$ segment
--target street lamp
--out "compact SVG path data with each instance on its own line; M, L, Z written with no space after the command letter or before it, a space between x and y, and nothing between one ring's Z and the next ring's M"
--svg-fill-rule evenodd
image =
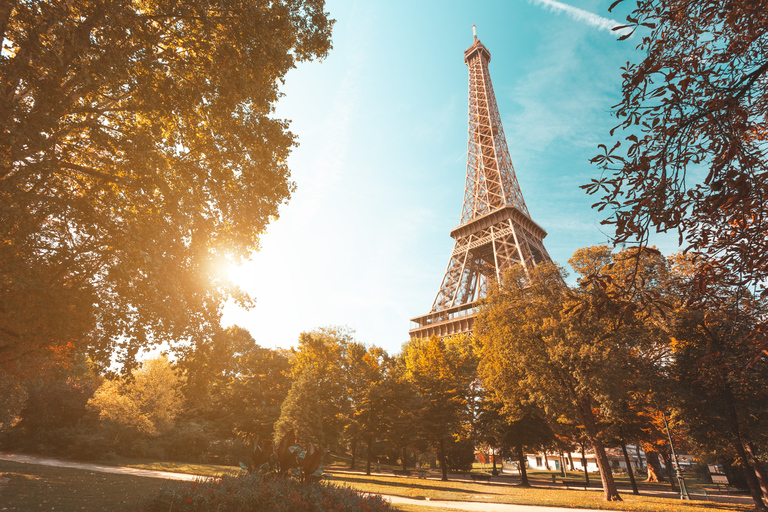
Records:
M674 462L676 476L680 487L680 500L690 500L684 480L681 473L680 467L675 450L673 445L671 436L665 413L662 411L661 413L667 432Z

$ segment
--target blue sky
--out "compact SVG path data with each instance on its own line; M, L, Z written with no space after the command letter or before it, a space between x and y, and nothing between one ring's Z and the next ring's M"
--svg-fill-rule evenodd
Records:
M329 1L326 8L334 19L333 50L325 61L302 64L288 74L276 115L292 121L291 129L300 140L289 161L297 191L261 239L261 249L249 262L231 272L233 279L256 299L256 306L248 312L228 304L223 323L246 327L262 347L294 347L301 332L328 325L349 326L358 340L396 353L408 338L409 319L429 312L454 246L448 232L459 223L466 167L468 74L462 53L472 42L472 23L492 56L489 68L513 164L532 218L549 233L544 242L552 258L564 266L578 248L607 242L606 228L599 225L602 215L589 207L595 200L578 188L600 173L589 161L614 124L609 108L619 101L621 65L639 59L634 38L623 42L605 28L625 15L607 12L610 1L572 0L568 2L511 0L483 1ZM665 254L676 250L674 240L660 239L656 243Z

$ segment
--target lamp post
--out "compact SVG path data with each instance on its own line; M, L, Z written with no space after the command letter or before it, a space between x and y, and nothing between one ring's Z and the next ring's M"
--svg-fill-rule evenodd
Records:
M662 416L668 436L674 462L676 478L678 479L680 490L680 500L690 500L684 480L681 473L680 467L675 450L673 445L669 427L667 421L666 417L664 412L662 411Z

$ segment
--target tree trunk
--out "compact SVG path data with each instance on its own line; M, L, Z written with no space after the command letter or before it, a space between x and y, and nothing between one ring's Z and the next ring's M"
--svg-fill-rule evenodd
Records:
M751 465L744 448L739 422L733 399L726 400L728 409L728 420L732 436L732 444L736 451L741 463L745 478L755 505L756 510L767 510L762 498L762 491L755 473L754 469ZM732 398L730 389L726 389L726 398Z
M583 417L586 432L596 457L596 460L600 473L604 491L604 497L606 501L622 501L613 478L609 462L603 445L598 436L596 424L593 412L590 404L587 400L583 400L581 404L581 410Z
M366 475L371 475L372 452L373 434L369 432L367 442L367 454L366 471Z
M402 469L403 471L407 471L407 446L404 446L403 449L402 465Z
M521 476L521 486L526 487L532 487L528 479L526 465L526 459L523 450L522 444L517 444L516 449L518 460L519 468Z
M647 462L644 466L640 453L640 442L638 438L635 443L635 449L638 462L638 468L643 469L647 467Z
M551 469L549 467L549 463L547 455L546 448L543 453L543 454L545 469L547 470Z
M587 461L585 454L585 450L584 445L583 443L580 443L581 449L582 463L585 475L585 482L586 486L589 486L590 484Z
M649 448L645 449L646 456L648 475L645 483L653 483L666 482L661 471L658 454L656 451Z
M753 469L749 464L746 452L740 442L740 438L738 436L732 443L740 459L743 472L749 488L750 493L754 501L756 510L766 510L766 507L762 499L762 493L760 487Z
M445 441L444 439L440 439L439 448L440 465L442 472L442 476L441 481L448 481L448 475L446 458Z
M752 441L747 441L745 444L745 450L750 459L751 464L754 470L759 483L764 499L768 499L768 476L765 471L763 462L758 459L755 455L755 451Z
M621 445L626 465L632 488L633 494L639 495L639 491L634 477L634 472L632 466L626 446L626 443L622 438Z
M356 458L357 444L357 438L356 436L352 438L351 449L351 460L350 469L353 470L355 469Z
M575 469L571 450L569 447L568 452L568 459L569 463L570 471L575 471Z
M661 455L664 461L666 467L666 471L668 475L672 491L676 493L677 489L675 483L673 462L670 454L666 451L660 451Z
M498 473L496 461L496 451L492 449L492 461L493 463L492 476L498 476L499 473Z
M566 473L565 458L562 450L560 450L559 453L559 459L561 474L562 477L566 477Z

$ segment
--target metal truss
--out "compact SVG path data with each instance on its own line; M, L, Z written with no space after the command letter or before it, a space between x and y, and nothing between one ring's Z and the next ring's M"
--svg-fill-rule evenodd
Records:
M475 36L473 45L465 51L465 62L469 69L469 118L467 164L464 199L460 225L450 232L456 242L444 277L429 314L415 319L416 328L411 330L411 336L442 335L471 331L475 309L475 302L486 295L490 283L500 279L503 270L519 264L526 269L550 258L542 242L547 233L532 220L519 187L508 149L488 69L490 53Z

